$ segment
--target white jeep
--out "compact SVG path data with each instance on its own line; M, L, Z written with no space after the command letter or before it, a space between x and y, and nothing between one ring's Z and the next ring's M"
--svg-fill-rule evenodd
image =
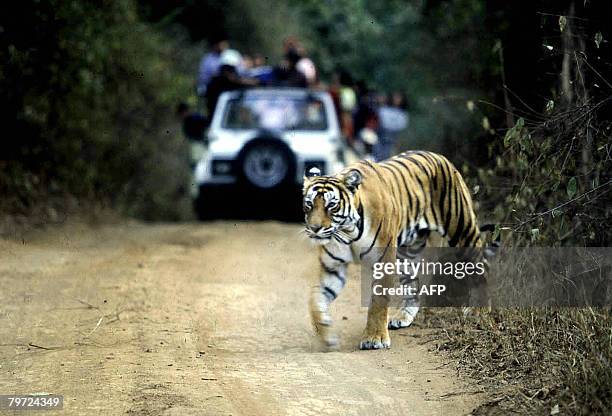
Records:
M301 186L304 172L314 167L318 168L322 174L334 174L345 166L346 145L342 137L331 97L325 92L291 88L256 88L248 90L225 92L219 98L207 135L207 146L196 165L194 173L196 189L195 208L202 218L214 202L211 196L222 188L244 186L247 190L274 191L290 187Z

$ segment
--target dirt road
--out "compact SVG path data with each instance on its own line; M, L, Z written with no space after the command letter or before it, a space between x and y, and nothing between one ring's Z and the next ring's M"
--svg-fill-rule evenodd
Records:
M332 309L342 341L338 352L321 353L312 335L306 300L316 275L317 265L314 248L299 234L300 226L275 223L221 222L205 224L155 225L132 223L93 228L76 224L27 235L22 241L0 240L0 394L45 392L65 395L64 410L44 414L229 415L467 415L482 399L471 385L428 349L423 329L413 328L393 332L391 351L358 351L357 345L365 320L365 309L359 306L358 268L352 268L348 286Z

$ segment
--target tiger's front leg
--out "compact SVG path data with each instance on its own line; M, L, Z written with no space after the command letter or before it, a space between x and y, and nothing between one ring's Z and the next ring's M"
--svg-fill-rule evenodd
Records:
M367 323L360 344L360 349L377 349L390 348L391 344L388 328L388 320L389 300L387 296L374 296L372 298L371 304L368 310Z
M383 288L389 288L393 287L394 275L387 275L381 279L373 281L371 297L371 302L368 311L366 327L362 336L360 343L360 348L365 350L390 348L391 344L388 327L390 297L383 292ZM376 262L393 262L395 257L394 250L389 249L382 259L377 260ZM367 259L365 264L373 271L373 263L371 259Z
M332 253L329 249L321 248L320 257L321 273L319 285L315 286L311 298L310 307L311 317L317 334L327 347L335 347L338 343L338 338L332 330L332 321L329 309L332 302L338 297L345 285L346 281L346 274L348 259L342 256L343 253Z

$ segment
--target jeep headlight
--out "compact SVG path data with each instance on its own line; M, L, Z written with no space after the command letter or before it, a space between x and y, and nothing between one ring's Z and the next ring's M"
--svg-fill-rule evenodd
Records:
M215 175L227 175L232 174L233 170L233 166L232 161L226 160L213 160L212 163L212 174Z

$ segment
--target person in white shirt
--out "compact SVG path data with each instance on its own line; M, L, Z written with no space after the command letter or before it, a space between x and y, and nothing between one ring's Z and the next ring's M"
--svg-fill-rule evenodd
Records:
M223 37L212 40L211 47L211 51L204 56L200 62L197 83L197 94L202 97L206 95L206 90L210 81L214 76L218 75L221 64L221 56L224 51L229 48L229 42Z
M390 97L385 97L380 100L380 106L378 110L379 126L379 141L374 145L373 154L376 161L384 160L396 153L397 139L400 133L407 128L409 120L406 110L406 100L402 93L398 92L394 92Z
M299 61L296 63L295 68L305 76L308 86L313 86L317 84L318 80L318 76L316 66L312 60L307 55L306 50L300 40L293 36L288 36L283 42L283 48L285 55L294 50L300 57Z

